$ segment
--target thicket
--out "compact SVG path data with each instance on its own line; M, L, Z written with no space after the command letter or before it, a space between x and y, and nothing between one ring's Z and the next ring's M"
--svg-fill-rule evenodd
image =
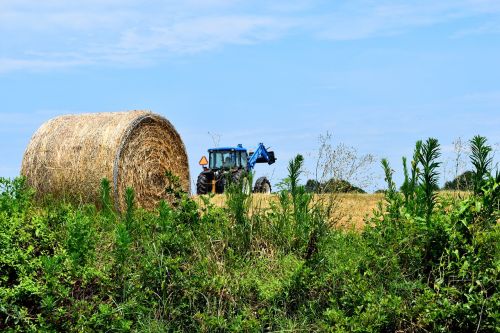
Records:
M101 186L102 204L100 209L90 205L78 206L63 201L36 203L23 179L0 180L0 331L127 332L224 332L323 331L392 332L397 331L420 332L496 332L500 326L499 274L500 270L499 175L491 170L491 151L484 138L476 137L471 141L474 170L474 193L464 198L437 196L433 189L438 177L439 145L435 139L418 142L409 167L404 159L405 180L401 191L397 191L388 162L382 161L388 186L385 198L362 232L336 228L333 203L318 201L300 185L303 159L300 155L289 162L287 182L270 209L250 211L252 195L242 191L242 184L233 184L228 191L225 209L216 207L208 196L201 207L184 193L178 192L173 175L168 174L174 185L167 190L174 204L161 203L155 212L135 208L133 189L126 191L127 209L121 213L115 212L110 201L110 184L104 180Z
M335 179L333 178L325 182L322 182L312 179L307 180L305 187L306 191L314 193L367 193L361 188L356 186L345 180Z
M443 188L445 190L473 191L473 182L474 184L473 178L474 173L471 171L465 171L465 172L459 175L452 180L446 182Z

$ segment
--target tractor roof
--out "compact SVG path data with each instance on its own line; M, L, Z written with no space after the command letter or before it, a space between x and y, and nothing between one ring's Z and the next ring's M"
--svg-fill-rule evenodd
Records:
M211 152L228 151L247 151L247 149L242 147L243 146L239 145L235 147L223 147L211 148L207 151Z

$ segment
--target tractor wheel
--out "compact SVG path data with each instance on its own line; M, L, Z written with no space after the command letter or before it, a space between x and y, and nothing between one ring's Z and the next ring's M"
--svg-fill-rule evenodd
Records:
M197 180L197 184L196 186L198 195L203 195L211 192L211 183L208 179L207 175L203 173L200 173Z
M239 182L241 178L245 175L245 171L243 169L239 169L232 174L231 179L232 182L235 183Z
M215 190L217 194L221 194L224 193L227 184L227 180L225 176L226 175L219 175L216 180Z
M246 194L250 194L251 190L251 186L249 183L246 170L241 169L233 173L231 181L238 184L241 183L242 188L242 192Z
M253 192L255 193L259 193L270 194L272 189L271 190L271 185L269 181L266 177L262 177L258 178L255 184Z

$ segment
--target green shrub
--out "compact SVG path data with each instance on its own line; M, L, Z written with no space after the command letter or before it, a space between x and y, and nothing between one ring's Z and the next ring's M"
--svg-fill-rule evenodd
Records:
M446 190L472 191L473 191L473 172L471 171L465 171L465 172L461 174L456 177L451 181L448 181L444 184L443 189Z
M387 183L384 201L361 232L335 228L335 196L328 202L316 202L301 183L303 159L300 155L288 162L289 174L269 209L248 208L253 195L236 186L227 192L227 207L219 208L206 196L201 207L177 186L175 178L167 173L169 202L161 202L155 211L149 212L134 206L134 190L126 190L124 214L115 212L111 203L109 182L102 180L100 207L77 206L56 201L33 202L33 194L22 179L10 180L0 179L0 331L92 332L96 331L135 332L317 331L322 332L426 332L496 332L500 326L500 299L498 288L500 278L499 175L491 170L491 152L485 138L472 139L476 190L466 198L436 195L439 144L433 138L417 144L410 164L403 158L404 181L398 192L388 161L382 161Z

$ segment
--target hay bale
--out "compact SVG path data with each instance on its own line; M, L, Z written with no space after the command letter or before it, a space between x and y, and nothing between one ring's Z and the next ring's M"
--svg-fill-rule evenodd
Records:
M20 173L27 178L27 183L36 190L39 197L49 194L55 197L71 198L87 203L100 201L100 183L103 178L109 179L112 185L114 203L117 210L124 210L124 194L127 186L135 189L137 205L147 209L154 208L161 199L167 198L165 191L168 181L164 175L167 170L178 176L184 190L190 191L189 165L186 150L180 136L170 122L161 116L145 111L98 113L60 116L48 121L39 128L33 136L25 152Z

